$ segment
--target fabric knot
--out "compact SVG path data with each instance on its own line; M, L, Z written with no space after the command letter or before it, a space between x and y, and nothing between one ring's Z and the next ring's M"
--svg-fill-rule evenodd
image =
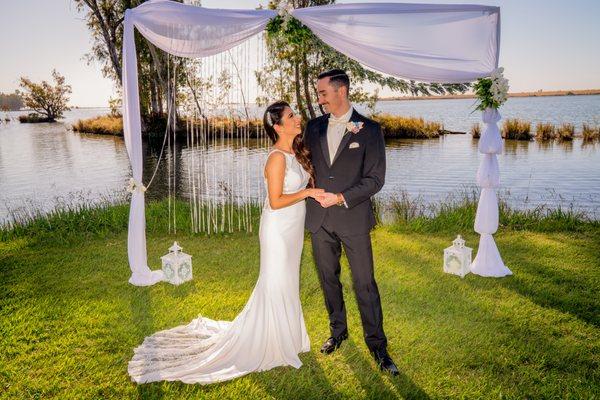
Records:
M146 191L146 187L140 182L136 181L134 178L130 178L129 183L127 187L127 191L130 193L134 193L136 191L141 191L142 193Z

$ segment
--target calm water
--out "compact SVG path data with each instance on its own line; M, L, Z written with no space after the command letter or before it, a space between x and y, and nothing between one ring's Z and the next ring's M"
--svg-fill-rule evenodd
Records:
M124 188L130 176L130 169L124 142L119 138L74 133L68 129L75 120L106 113L107 109L84 109L68 112L64 121L56 124L21 124L16 120L0 124L0 223L11 220L14 215L38 210L47 211L61 204L74 204L123 198L126 194ZM586 212L595 218L600 218L600 144L583 144L579 138L570 143L549 143L506 141L504 152L499 157L501 172L501 194L514 206L527 209L539 205L572 207ZM468 135L448 135L435 140L398 140L387 143L387 177L381 196L392 196L403 190L428 202L439 202L458 190L475 188L475 174L480 157L476 147L477 142ZM199 153L180 143L174 152L176 163L176 190L184 199L193 190L194 182L208 182L210 187L221 188L206 194L210 196L222 196L228 191L241 198L263 198L261 171L266 151L256 140L245 147L235 142L223 141ZM502 112L504 117L519 117L535 122L574 123L579 131L583 122L600 124L600 96L576 96L572 97L510 98ZM378 105L377 110L441 121L448 130L467 131L473 122L479 122L479 113L471 113L473 100L423 100L383 102ZM147 198L159 198L169 192L168 168L173 156L173 152L160 164L154 181L147 194ZM161 143L144 144L145 163L144 182L148 182L155 168ZM207 164L202 168L197 168L201 159ZM14 119L17 113L9 113Z

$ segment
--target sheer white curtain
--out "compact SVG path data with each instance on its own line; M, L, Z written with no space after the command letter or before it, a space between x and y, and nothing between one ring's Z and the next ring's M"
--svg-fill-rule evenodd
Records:
M427 82L458 83L468 82L487 75L497 67L499 40L500 15L498 7L474 5L456 5L381 3L366 4L340 4L296 9L291 14L308 27L323 41L340 52L378 71L403 78Z
M263 30L266 24L276 13L268 10L213 10L162 0L152 0L125 12L124 27L123 62L123 118L125 142L132 168L133 178L142 183L142 151L139 94L136 50L134 38L134 26L147 39L161 49L171 54L184 57L196 57L209 56L230 49ZM145 207L143 190L136 190L132 195L130 208L128 238L128 258L132 274L128 282L137 286L151 285L163 279L162 271L151 271L147 263L145 227Z
M428 82L443 82L447 83L466 82L489 75L497 66L498 60L500 15L498 7L471 5L443 5L389 3L339 4L293 10L292 15L309 27L317 36L337 50L375 70L402 78ZM239 10L209 9L163 0L151 0L125 12L123 55L123 117L125 142L132 167L133 179L142 182L142 159L140 113L134 27L147 39L162 50L174 55L193 58L214 55L236 46L261 31L277 12L270 10ZM163 278L160 271L151 271L147 264L144 207L144 191L136 190L132 196L129 221L128 252L132 275L129 282L135 285L150 285Z

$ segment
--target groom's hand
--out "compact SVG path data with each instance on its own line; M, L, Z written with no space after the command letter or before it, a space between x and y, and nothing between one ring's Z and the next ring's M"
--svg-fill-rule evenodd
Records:
M320 194L317 198L316 198L322 207L327 208L331 206L336 205L338 201L338 198L336 194L328 192Z

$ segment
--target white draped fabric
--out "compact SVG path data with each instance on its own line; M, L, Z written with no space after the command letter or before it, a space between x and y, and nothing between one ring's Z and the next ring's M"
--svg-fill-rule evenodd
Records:
M341 53L373 69L394 76L426 82L457 83L469 82L487 75L497 67L499 44L500 13L498 7L474 5L457 5L382 3L342 4L296 9L291 14L308 27L323 41Z
M471 265L471 272L480 276L499 277L513 274L510 270L505 266L492 236L498 229L499 221L498 201L496 192L500 179L497 155L502 152L503 142L497 124L501 117L497 109L487 109L483 111L483 121L485 125L478 147L479 152L483 154L476 176L477 183L481 190L475 221L475 231L481 235L478 252Z
M378 71L402 78L420 81L453 83L470 81L489 75L498 65L500 15L498 7L474 5L443 5L388 3L340 4L293 10L292 15L306 25L322 40L340 52ZM142 159L140 113L134 27L149 41L168 53L184 57L202 57L217 54L232 48L262 31L270 19L277 15L273 10L237 10L209 9L163 0L151 0L125 12L123 54L123 116L125 141L135 181L142 182ZM128 252L132 276L129 282L135 285L151 285L161 278L160 272L151 272L147 265L143 190L136 190L132 196L129 224Z

